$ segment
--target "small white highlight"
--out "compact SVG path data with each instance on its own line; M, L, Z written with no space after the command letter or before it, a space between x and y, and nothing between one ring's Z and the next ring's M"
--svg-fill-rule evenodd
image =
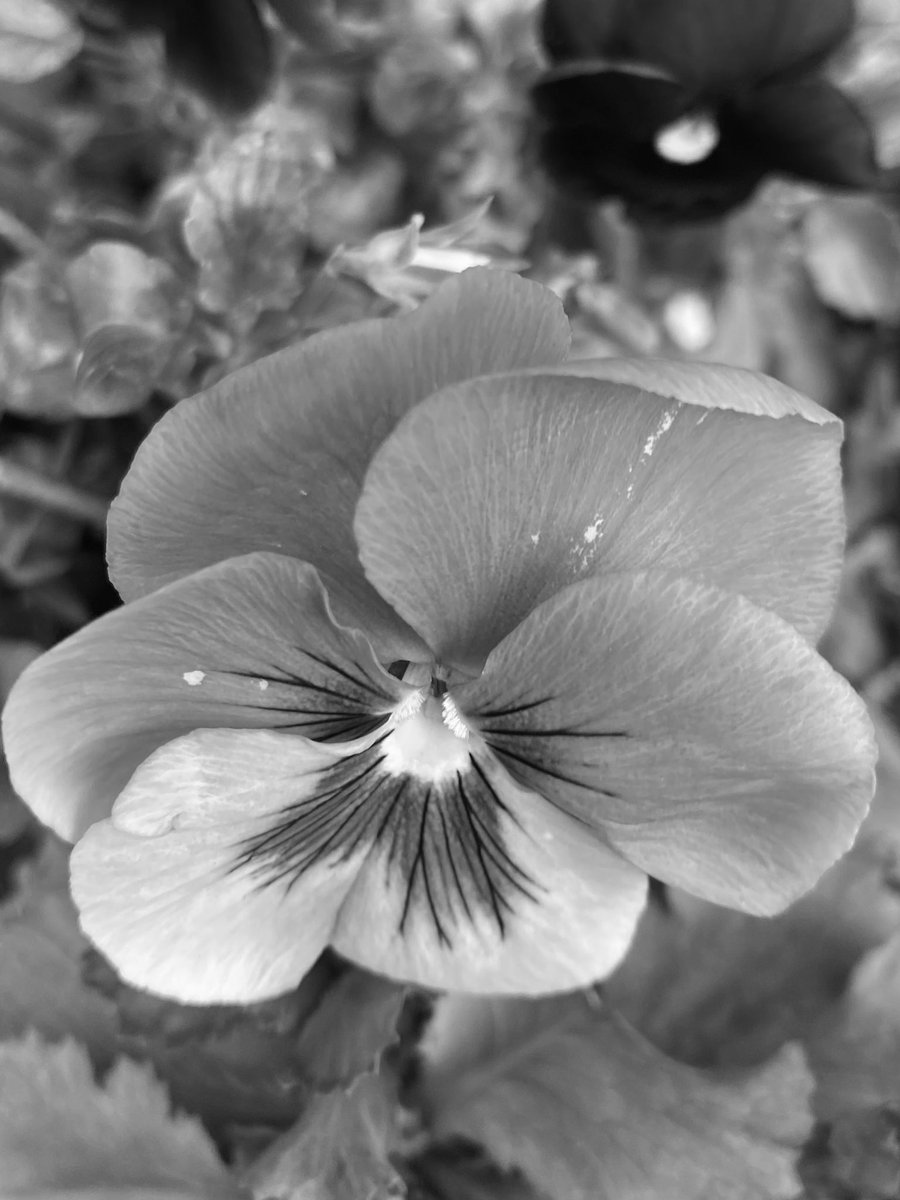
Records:
M676 415L675 411L666 411L663 416L657 428L653 433L649 435L644 445L641 455L641 459L649 458L653 453L661 437L672 427Z
M580 538L575 541L572 552L577 561L578 569L584 569L595 555L599 548L598 542L602 535L605 519L598 511L592 521L583 530Z
M189 686L194 687L200 685L203 681L206 673L201 670L195 670L193 671L185 672L183 675L183 679Z
M269 681L264 679L258 679L257 684L258 688L263 691L267 690L269 686Z
M682 165L690 165L704 161L714 151L720 140L719 128L712 114L708 112L702 111L678 119L658 132L654 140L655 149L660 156L667 161Z
M604 522L603 518L597 517L591 524L586 527L583 533L583 541L587 544L591 544L597 540L601 533Z
M411 717L421 710L428 696L428 689L421 688L408 695L394 711L393 716L394 723L399 723Z
M540 539L540 532L537 532L530 535L530 540L533 546L538 546Z
M445 693L442 699L442 715L444 723L455 736L462 739L467 739L469 735L469 729L465 722L460 715L455 703L449 693Z

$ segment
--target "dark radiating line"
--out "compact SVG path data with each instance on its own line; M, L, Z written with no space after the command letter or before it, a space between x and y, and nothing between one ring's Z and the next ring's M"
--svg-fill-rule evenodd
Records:
M473 712L473 717L491 719L513 715L539 707L552 701L555 697L549 696L538 700L504 709L491 710L479 712Z
M361 680L342 667L311 652L297 647L300 652L310 659L343 678L365 691L377 695L381 698L389 698L388 694L381 689L376 687L373 681L364 676Z
M505 937L506 927L499 903L500 898L489 871L484 861L483 849L470 809L470 802L463 785L461 772L457 771L456 776L460 795L463 801L463 808L471 829L476 851L488 888L488 893L501 936Z
M619 794L590 785L584 784L577 780L550 769L537 762L523 757L494 744L490 743L495 752L500 756L512 759L529 768L558 781L615 799L620 798Z
M438 813L442 827L447 859L450 865L457 893L461 900L465 913L471 923L473 920L466 895L458 874L445 816L442 807L438 804Z
M561 737L584 738L630 738L632 735L625 731L581 731L566 729L525 729L521 730L493 729L479 727L479 732L486 735L508 737Z

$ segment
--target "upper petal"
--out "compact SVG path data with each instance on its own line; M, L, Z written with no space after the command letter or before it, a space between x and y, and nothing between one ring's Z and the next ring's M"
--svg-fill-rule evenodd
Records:
M703 898L756 913L776 912L806 889L849 847L873 792L874 742L865 707L847 683L785 622L741 597L683 578L652 572L603 576L574 584L540 606L492 652L482 677L456 690L456 704L518 780L601 830L610 844L651 874Z
M853 28L853 0L677 0L636 0L622 5L617 35L626 53L663 66L685 82L715 92L734 92L743 86L814 66L839 46Z
M570 335L561 304L550 291L506 272L474 268L442 285L414 314L393 319L364 321L317 335L232 374L200 396L182 402L158 423L140 448L110 513L108 550L112 580L128 600L217 561L253 551L270 550L308 560L326 573L338 617L367 607L372 635L403 637L403 625L366 582L358 563L350 527L363 475L374 450L409 407L447 383L488 372L562 362Z
M315 568L294 559L258 553L214 565L101 618L38 659L17 681L3 715L3 738L14 786L40 818L63 836L74 840L93 822L105 816L134 770L155 748L189 731L206 727L268 728L299 731L316 738L351 737L377 723L411 690L381 669L363 635L336 625Z
M811 638L820 634L830 612L839 574L843 529L839 463L840 423L788 388L745 371L682 364L605 362L573 365L567 375L525 374L476 380L444 390L411 411L376 454L367 475L355 522L362 563L375 586L446 661L462 663L483 658L537 603L573 581L602 572L657 568L683 573L745 595L785 617Z

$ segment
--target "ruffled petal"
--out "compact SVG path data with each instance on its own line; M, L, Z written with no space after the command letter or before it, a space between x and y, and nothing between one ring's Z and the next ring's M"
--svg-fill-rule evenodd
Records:
M841 424L782 385L741 370L662 363L574 364L567 375L524 374L479 380L450 388L417 406L379 449L367 475L355 522L362 563L374 585L447 663L477 663L539 602L576 580L602 572L656 568L682 573L747 596L784 617L813 638L822 630L830 611L839 573L843 531L839 459ZM574 378L579 372L608 376L602 380Z
M412 690L382 670L364 636L335 625L320 578L310 565L276 555L258 554L222 562L103 617L50 651L26 670L14 687L3 716L3 737L14 786L41 819L66 838L75 839L94 821L107 816L116 797L138 764L159 745L194 729L210 727L269 728L298 732L318 739L352 738L375 726Z
M841 91L825 80L813 79L770 86L756 92L741 117L749 142L758 155L766 158L775 170L817 183L869 190L877 184L879 175L873 132L861 110Z
M637 143L646 138L651 139L658 130L675 121L689 111L694 97L677 82L658 74L633 68L620 67L586 72L548 72L536 86L533 93L538 112L548 121L569 127L588 125L592 136L619 135L624 127L630 139Z
M389 845L382 844L368 857L341 910L332 942L338 951L372 970L424 986L483 993L535 994L579 988L610 973L626 952L645 901L646 877L601 842L593 830L518 784L493 762L481 757L479 765L436 800L433 810L419 810L413 843L417 852L410 871L400 872ZM490 829L483 823L485 806L496 814ZM465 813L472 824L465 835Z
M537 608L491 655L482 677L456 690L456 705L518 780L602 832L607 841L645 871L705 899L761 915L778 911L809 887L851 843L873 792L874 742L864 706L848 684L784 621L744 599L687 579L650 572L604 576L575 584Z
M116 803L110 818L93 825L72 854L72 889L84 930L128 982L186 1003L250 1003L294 988L328 943L339 908L365 855L364 846L323 855L297 876L259 870L260 860L247 852L281 814L315 795L324 773L360 749L359 745L328 747L266 731L206 730L180 738L156 751L138 770Z
M447 383L484 373L561 362L568 349L569 330L561 304L548 290L504 271L473 269L444 284L413 314L395 319L366 321L320 334L232 374L200 396L181 403L157 424L138 452L110 514L108 550L112 579L128 600L217 561L257 550L269 550L307 560L323 570L338 619L354 621L361 610L369 614L367 629L387 658L416 656L408 632L367 583L357 561L350 525L363 474L375 449L409 407Z
M623 52L664 67L686 83L716 93L728 93L783 74L797 72L815 66L840 45L853 29L854 13L851 0L680 0L640 0L622 5L616 34Z

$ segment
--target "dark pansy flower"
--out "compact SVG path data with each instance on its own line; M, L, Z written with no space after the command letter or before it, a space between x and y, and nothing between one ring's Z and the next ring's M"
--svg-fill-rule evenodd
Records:
M830 186L867 189L875 184L878 173L871 130L852 102L821 74L822 65L850 34L854 19L853 0L547 0L543 22L543 42L554 64L534 88L535 103L546 123L542 136L542 154L551 174L595 197L620 196L636 208L682 218L717 216L747 199L766 174L779 173Z

